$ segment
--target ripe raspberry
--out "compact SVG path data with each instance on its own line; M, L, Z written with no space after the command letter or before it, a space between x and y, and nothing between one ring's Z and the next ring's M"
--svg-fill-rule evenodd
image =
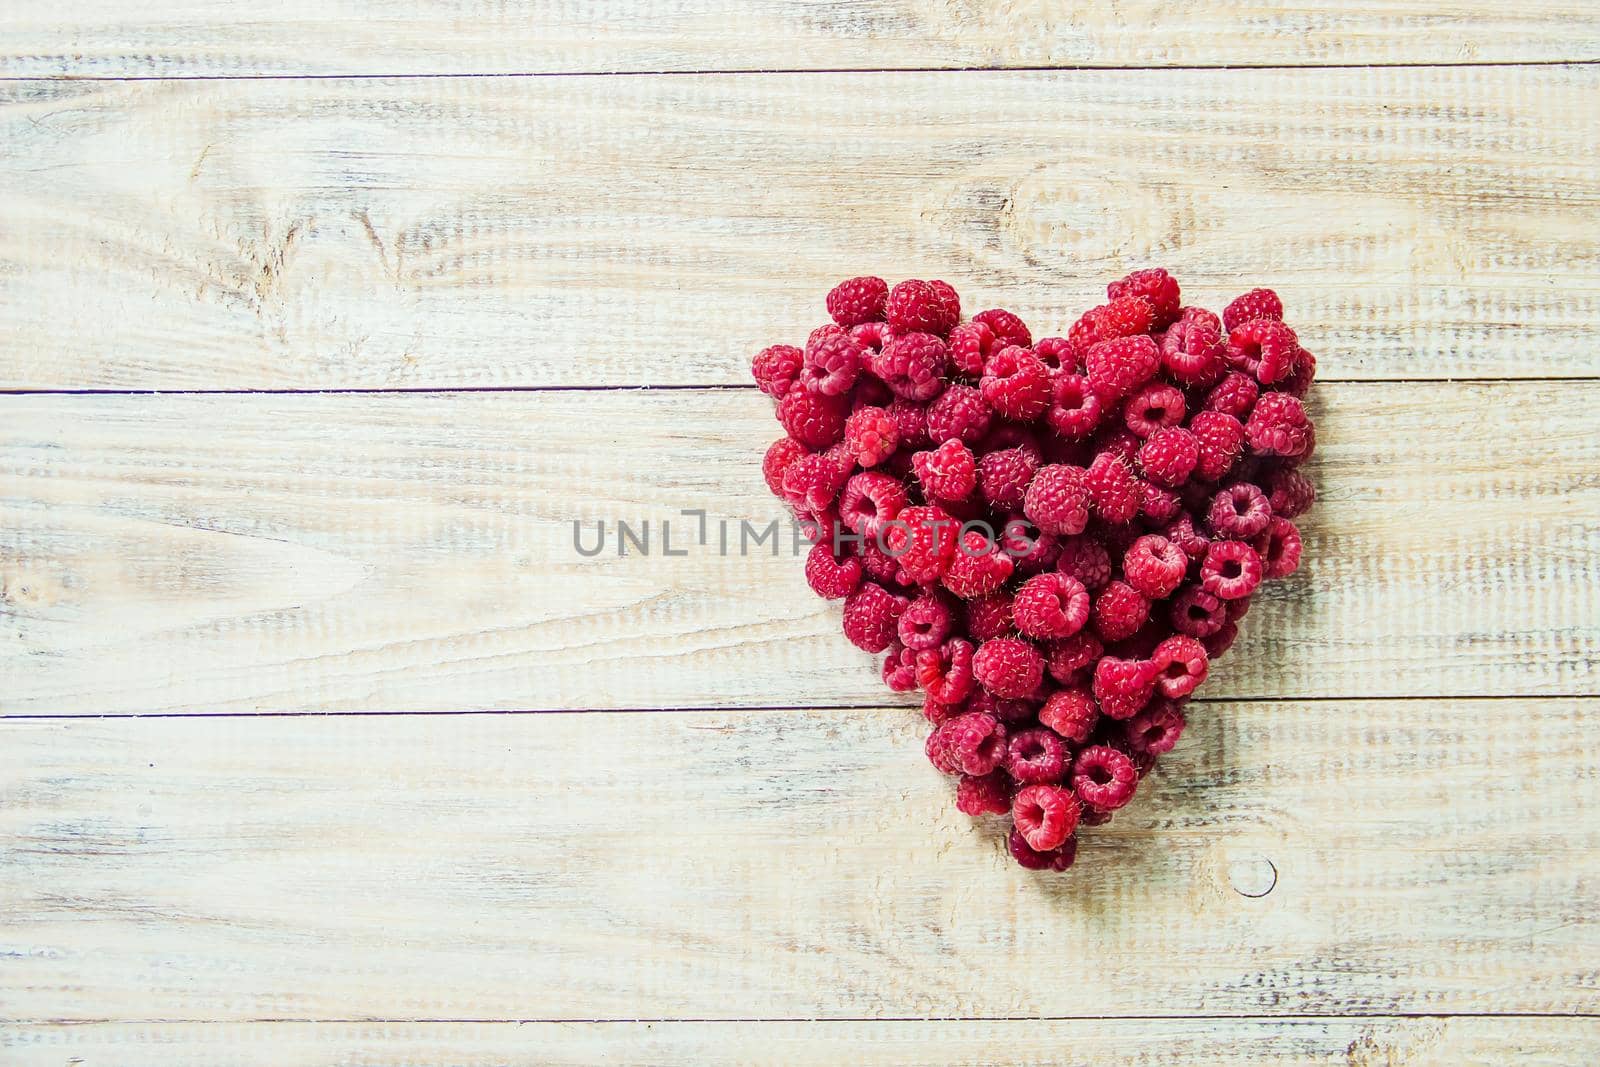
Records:
M1124 576L1128 584L1144 597L1153 600L1163 599L1171 595L1183 581L1189 561L1183 551L1165 537L1155 534L1140 536L1128 549L1123 562Z
M1268 393L1259 398L1245 427L1250 446L1260 452L1295 458L1309 454L1314 440L1310 421L1300 400L1283 393Z
M972 495L977 483L977 464L970 450L957 439L951 438L935 450L918 452L913 455L913 469L928 499L963 500Z
M842 558L835 555L831 543L825 539L814 545L808 553L804 568L805 577L812 590L825 599L842 599L854 592L861 584L863 571L860 561L856 558L847 556Z
M1081 534L1088 522L1090 501L1087 473L1084 469L1066 465L1052 465L1040 469L1028 483L1022 502L1023 513L1041 532L1057 535Z
M1038 714L1040 723L1073 744L1081 745L1087 741L1100 717L1099 710L1090 691L1080 687L1057 690L1045 702Z
M1295 524L1284 518L1273 518L1267 529L1254 543L1262 562L1262 572L1265 578L1276 579L1287 577L1297 569L1302 555L1303 545L1301 534Z
M863 467L873 467L887 460L895 451L899 443L898 422L885 408L867 406L856 409L846 420L844 439L847 453L853 461Z
M1039 531L1023 517L1010 519L1001 531L1000 546L1014 561L1016 574L1033 575L1054 566L1059 554L1059 543L1057 537Z
M1317 363L1315 356L1303 348L1298 348L1293 368L1286 376L1275 385L1276 390L1300 398L1304 397L1315 378Z
M1227 622L1223 601L1197 585L1187 585L1177 592L1172 600L1169 616L1174 629L1183 634L1202 639L1217 632Z
M1124 295L1112 299L1100 309L1099 324L1102 339L1113 339L1148 334L1153 328L1154 310L1149 302L1133 295Z
M955 611L940 595L924 594L911 602L900 614L897 624L897 634L904 647L919 651L940 646L950 636L955 624Z
M1006 756L1007 738L1005 727L992 716L980 713L966 713L948 720L936 730L948 761L962 774L977 776L987 775L997 769Z
M952 309L950 302L954 290L947 294L927 281L907 280L897 284L889 291L886 301L886 317L890 326L899 334L920 333L947 335L959 320L959 303Z
M1160 382L1151 382L1143 386L1123 403L1123 420L1129 431L1142 440L1161 428L1181 425L1186 413L1185 402L1182 392L1172 385Z
M821 395L799 387L786 392L778 404L777 417L789 435L808 448L819 450L827 448L840 440L843 434L846 414L846 403L844 398Z
M897 597L881 586L871 582L863 582L858 589L845 599L843 611L843 630L847 638L859 648L870 653L881 652L889 648L895 637L897 618L906 605L904 598Z
M1236 327L1249 322L1263 319L1281 321L1284 313L1282 302L1275 292L1269 289L1259 288L1250 291L1236 298L1225 307L1222 316L1224 328L1231 332Z
M1207 395L1203 403L1203 408L1231 415L1242 422L1248 418L1259 396L1259 387L1252 377L1236 371L1228 373Z
M848 460L831 449L826 452L801 456L788 465L784 472L782 486L784 499L814 515L826 511L838 497L850 469Z
M1080 803L1069 790L1055 786L1038 784L1025 786L1013 799L1011 810L1016 828L1028 846L1038 852L1048 852L1062 846L1076 829L1080 814Z
M1188 427L1198 443L1198 460L1194 474L1208 483L1219 481L1231 471L1242 454L1245 437L1244 425L1230 415L1215 411L1200 411L1193 416Z
M916 680L928 695L939 702L953 704L963 701L972 693L974 680L972 644L960 638L952 638L938 648L916 651ZM988 773L984 771L968 773Z
M1189 696L1205 679L1208 672L1208 658L1202 643L1195 638L1179 634L1167 638L1156 646L1151 661L1157 670L1156 685L1160 692L1169 699Z
M959 524L938 506L904 507L885 527L879 538L884 549L898 560L902 569L911 581L921 584L931 584L939 580L948 568L955 553Z
M1199 454L1198 442L1192 433L1182 428L1173 427L1156 430L1139 449L1138 461L1147 478L1163 486L1177 486L1186 480L1198 464Z
M888 290L887 283L882 279L871 275L849 279L838 284L827 294L826 303L828 312L841 327L850 327L884 319Z
M1162 363L1176 381L1187 386L1200 386L1215 380L1224 368L1225 347L1222 339L1221 324L1214 314L1201 308L1187 308L1182 311L1177 322L1166 332L1161 343Z
M1092 683L1093 693L1104 715L1111 720L1125 720L1138 713L1146 705L1153 694L1156 683L1157 668L1151 661L1119 658L1107 655L1096 663Z
M1046 337L1038 340L1033 346L1036 354L1046 365L1054 370L1072 371L1076 364L1076 359L1072 345L1067 339L1058 337Z
M1108 297L1113 301L1128 297L1142 297L1152 310L1151 321L1148 330L1164 330L1179 317L1180 303L1180 290L1177 282L1164 268L1152 268L1133 272L1122 279L1107 286Z
M1238 635L1238 625L1230 620L1215 632L1200 639L1205 647L1210 659L1214 661L1221 658L1234 644Z
M1296 335L1290 328L1280 322L1257 320L1236 327L1230 332L1226 356L1229 365L1252 375L1262 384L1269 384L1283 380L1293 372L1297 364L1300 349Z
M926 410L920 403L896 397L887 407L887 411L897 424L898 443L900 449L912 451L925 447L930 443Z
M1053 388L1048 369L1029 349L1013 345L1002 349L991 357L986 364L980 386L983 398L1001 416L1018 422L1028 422L1038 419L1051 404Z
M956 806L959 811L971 817L992 814L1000 815L1009 813L1011 806L1007 775L1003 772L997 771L981 776L963 775L957 785Z
M870 368L896 395L910 400L925 401L937 396L944 387L943 375L948 361L948 351L943 341L929 333L913 332L894 337L871 361Z
M769 489L776 496L784 499L783 475L789 465L804 456L809 454L803 445L789 437L784 437L774 441L768 449L763 459L762 468L764 478Z
M1060 738L1048 729L1036 728L1021 731L1010 736L1003 767L1019 784L1032 784L1060 782L1066 770L1067 751Z
M961 704L949 705L938 702L931 697L925 694L923 704L923 715L933 726L938 726L969 709L971 701Z
M1004 723L1022 723L1035 718L1036 707L1026 699L1000 699L979 686L967 700L966 709L970 711L982 711L995 717Z
M892 641L889 647L882 670L883 680L890 690L896 692L911 692L917 688L916 665L916 652L900 645L897 641Z
M1103 400L1113 400L1128 395L1153 376L1160 367L1160 356L1155 344L1148 336L1139 335L1103 341L1091 348L1086 357L1087 376L1093 389Z
M989 430L994 414L977 387L957 383L949 385L943 393L929 404L926 410L927 426L930 440L941 443L948 440L955 439L970 445L981 441Z
M1209 544L1209 539L1194 529L1192 517L1187 512L1179 516L1160 531L1163 536L1182 551L1189 560L1202 559Z
M1226 487L1217 493L1206 512L1206 524L1213 535L1220 538L1247 539L1254 537L1266 529L1272 517L1270 505L1265 495L1258 486L1241 482Z
M863 366L866 353L850 335L837 325L829 324L813 330L806 344L799 384L809 391L829 396L840 396L849 392Z
M1042 852L1034 849L1027 843L1020 829L1014 826L1008 837L1008 850L1020 867L1031 870L1065 871L1072 866L1075 860L1077 845L1077 836L1070 836L1056 849Z
M1126 462L1114 453L1099 453L1088 468L1084 478L1094 512L1106 522L1119 524L1131 521L1139 514L1144 499L1143 486Z
M991 328L983 323L975 321L956 326L949 335L949 349L951 364L955 372L973 378L979 377L989 357L1001 348L1006 346L1006 342L999 340Z
M1084 630L1068 638L1050 642L1047 646L1047 666L1051 677L1063 685L1072 686L1077 684L1086 670L1094 666L1104 653L1104 648L1099 639L1089 630Z
M1240 541L1215 541L1210 545L1200 570L1201 585L1204 590L1224 600L1232 600L1250 596L1262 581L1263 565L1260 557L1250 545Z
M1094 443L1095 452L1115 455L1131 466L1135 463L1138 451L1143 442L1124 427L1106 428L1099 434Z
M1102 413L1102 403L1087 377L1076 374L1063 374L1057 376L1053 384L1052 401L1046 413L1046 422L1057 433L1067 440L1081 440L1087 438L1098 426Z
M1131 758L1111 746L1097 745L1085 749L1079 753L1074 763L1072 777L1073 789L1084 804L1101 811L1113 811L1126 805L1133 797L1137 785L1138 775Z
M946 736L943 731L944 722L931 732L925 741L925 753L931 764L942 773L949 775L960 775L960 769L953 754L948 747Z
M1130 585L1122 581L1112 581L1095 597L1093 609L1094 628L1100 638L1108 643L1123 640L1135 634L1149 617L1150 602Z
M1019 446L992 451L980 457L978 461L980 494L994 510L1002 512L1015 511L1023 506L1024 496L1038 469L1038 456L1036 450Z
M960 533L957 549L941 580L944 586L958 597L972 599L989 595L1000 589L1013 572L1014 562L993 540L980 530L970 529Z
M947 334L960 320L960 301L959 296L955 289L945 281L939 280L933 280L928 283L943 310L944 316L945 328L942 333Z
M1002 637L983 642L973 659L973 670L978 682L997 697L1015 699L1030 696L1038 686L1043 676L1044 660L1038 650L1031 644L1018 638Z
M1057 571L1076 579L1091 592L1101 589L1111 579L1112 567L1110 556L1104 544L1088 536L1077 536L1060 539Z
M1032 337L1027 325L1016 315L1003 309L993 309L980 312L972 316L972 322L989 328L1002 345L1014 345L1026 348L1032 345Z
M858 473L850 477L844 487L839 506L840 520L848 530L871 537L881 536L888 522L897 518L910 502L904 487L897 479L884 473L874 471Z
M1091 596L1079 581L1066 575L1052 572L1037 575L1024 582L1014 596L1013 609L1016 626L1023 635L1043 639L1056 639L1068 637L1082 629L1090 616Z
M1150 483L1142 483L1143 493L1140 516L1147 525L1157 527L1173 521L1182 512L1182 504L1176 492Z
M849 336L862 348L864 355L864 366L870 368L873 359L895 335L886 322L866 322L848 329Z
M1170 700L1158 700L1124 724L1124 740L1135 755L1150 757L1158 756L1171 750L1180 738L1186 723L1180 703Z
M1293 519L1309 511L1315 501L1315 489L1310 480L1303 474L1291 468L1278 468L1268 474L1266 480L1269 504L1273 515L1286 519Z
M752 360L752 373L760 391L775 398L783 398L800 376L803 364L803 351L792 345L774 345L761 350Z

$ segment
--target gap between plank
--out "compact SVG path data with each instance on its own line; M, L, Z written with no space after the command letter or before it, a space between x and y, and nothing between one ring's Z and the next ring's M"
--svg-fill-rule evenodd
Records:
M1578 1012L1448 1012L1346 1011L1326 1014L1265 1014L1247 1015L1216 1013L1071 1015L938 1016L684 1017L438 1018L320 1018L274 1017L239 1019L167 1018L135 1019L99 1018L0 1019L0 1026L79 1026L102 1025L147 1026L235 1026L277 1024L346 1026L357 1025L497 1025L556 1024L619 1025L655 1024L779 1024L892 1023L1117 1022L1123 1021L1176 1022L1192 1020L1254 1022L1320 1022L1351 1019L1600 1019L1600 1013Z

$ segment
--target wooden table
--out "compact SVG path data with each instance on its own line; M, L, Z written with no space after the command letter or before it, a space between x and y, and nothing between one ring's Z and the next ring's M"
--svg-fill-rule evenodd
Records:
M43 1065L1015 1062L1586 1062L1600 1061L1600 755L1590 733L1600 701L1600 7L1567 1L1232 5L646 0L604 2L9 0L0 17L0 575L0 1061ZM571 523L771 517L756 463L774 424L746 377L750 353L820 322L825 287L848 273L947 277L978 307L1002 304L1058 330L1125 269L1166 264L1204 304L1270 282L1319 358L1320 508L1306 524L1308 566L1262 598L1175 750L1128 813L1085 840L1080 868L1061 878L1020 873L922 759L918 713L890 696L787 557L577 555Z

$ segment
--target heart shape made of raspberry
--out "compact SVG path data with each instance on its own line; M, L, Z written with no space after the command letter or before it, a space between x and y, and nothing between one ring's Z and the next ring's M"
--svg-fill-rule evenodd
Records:
M1103 824L1132 799L1139 781L1182 734L1185 704L1232 642L1259 583L1294 572L1303 548L1294 520L1312 506L1315 489L1299 467L1314 448L1314 429L1301 401L1315 377L1315 360L1283 320L1283 304L1272 290L1258 288L1231 301L1220 314L1182 305L1177 280L1160 268L1134 272L1108 286L1108 302L1087 312L1063 336L1035 339L1019 316L996 308L961 321L959 294L946 282L856 277L836 285L825 301L832 321L813 330L803 348L774 344L754 357L753 374L786 432L764 454L766 483L805 523L812 542L804 574L819 596L842 600L844 635L868 653L884 654L883 679L894 692L924 691L928 757L937 769L957 778L956 806L969 816L1010 816L1009 852L1024 868L1064 870L1075 861L1078 826Z

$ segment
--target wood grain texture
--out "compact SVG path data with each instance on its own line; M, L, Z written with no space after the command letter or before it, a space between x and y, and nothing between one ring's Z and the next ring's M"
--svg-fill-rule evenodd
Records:
M78 0L66 6L41 0L10 0L0 11L0 75L94 77L337 74L449 74L601 71L1036 66L1286 65L1569 60L1600 59L1600 22L1592 8L1566 0L1534 0L1509 6L1482 0L1390 0L1196 4L1149 0L1083 6L1058 0L690 0L582 0L571 2L448 0L282 0L266 6L235 0Z
M0 671L0 713L414 710L860 704L886 699L875 662L839 635L839 608L810 594L790 530L740 555L741 521L759 530L781 514L759 475L759 456L777 430L768 401L752 389L372 396L7 397L0 407ZM1317 387L1319 508L1304 522L1307 562L1300 573L1260 594L1238 647L1207 683L1213 695L1269 697L1594 694L1600 630L1592 593L1600 580L1600 443L1593 433L1600 383L1343 384ZM618 553L617 518L652 529L651 554ZM589 550L607 522L606 549L585 559L573 547L575 520ZM707 545L699 545L685 507L707 510ZM675 554L663 555L663 522Z
M921 757L923 722L915 709L355 717L231 717L0 722L0 914L5 915L0 980L12 1020L867 1018L1458 1012L1563 1013L1600 1011L1594 962L1600 958L1600 774L1584 737L1600 704L1591 699L1204 704L1133 805L1083 839L1080 871L1045 878L1015 868L996 829L955 812L951 788Z
M30 389L357 388L742 383L760 345L806 336L833 281L852 273L948 277L974 308L1012 305L1041 331L1062 330L1124 270L1158 261L1175 269L1195 299L1214 306L1256 283L1276 285L1328 379L1591 376L1600 373L1600 220L1595 191L1600 184L1600 66L1526 68L833 74L751 76L89 83L13 82L0 92L0 387Z
M1600 1023L1593 1019L1544 1017L1480 1018L1363 1018L1357 1019L875 1021L871 1022L361 1023L82 1024L69 1026L0 1026L0 1045L11 1067L298 1067L365 1067L447 1063L457 1067L544 1067L601 1063L683 1067L768 1063L800 1067L948 1065L1096 1065L1131 1061L1146 1065L1241 1064L1438 1067L1585 1064L1600 1056Z

